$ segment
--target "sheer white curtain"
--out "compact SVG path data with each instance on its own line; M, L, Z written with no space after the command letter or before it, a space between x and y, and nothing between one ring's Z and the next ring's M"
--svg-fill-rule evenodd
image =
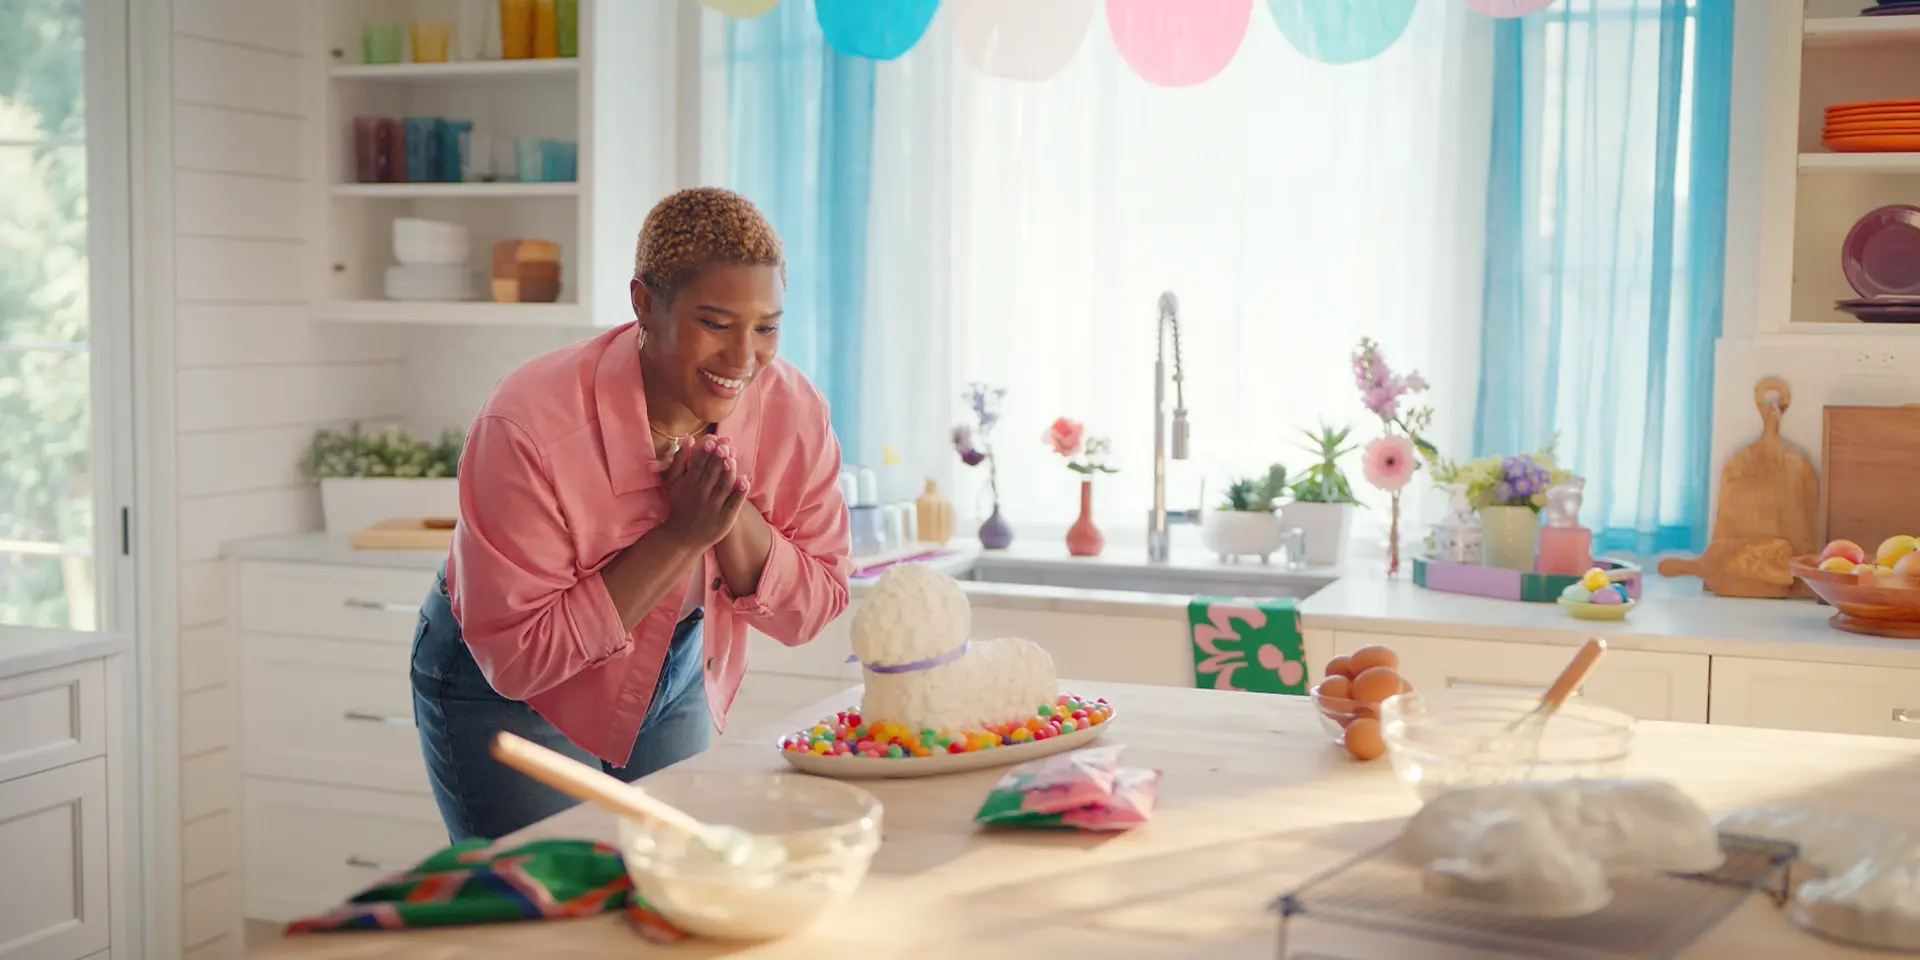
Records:
M1002 506L1023 538L1056 536L1077 512L1077 479L1040 441L1054 416L1084 420L1092 434L1112 437L1117 475L1100 479L1095 516L1113 539L1137 537L1150 497L1155 302L1163 290L1180 297L1194 460L1172 465L1169 506L1193 507L1203 482L1212 501L1230 476L1257 473L1275 459L1298 469L1311 459L1294 442L1320 421L1354 425L1356 441L1377 435L1353 385L1347 356L1362 335L1379 340L1396 369L1417 368L1434 384L1435 440L1445 453L1464 454L1472 426L1488 134L1490 23L1457 3L1422 3L1405 38L1379 59L1335 68L1301 58L1258 8L1240 53L1222 74L1192 89L1158 89L1132 75L1097 18L1072 66L1050 81L1020 84L975 74L954 51L942 16L912 53L880 68L871 211L865 450L886 442L909 456L901 474L946 477L962 515L984 508L985 471L961 469L944 442L947 428L967 417L958 391L974 379L1008 387L1006 416L996 435ZM1356 457L1346 463L1357 489L1364 487ZM1411 498L1415 524L1431 498Z

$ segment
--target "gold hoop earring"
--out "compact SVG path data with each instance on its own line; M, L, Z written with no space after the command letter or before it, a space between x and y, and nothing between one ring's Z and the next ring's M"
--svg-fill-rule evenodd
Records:
M640 327L637 332L637 340L636 351L644 350L647 339L647 333L644 327Z

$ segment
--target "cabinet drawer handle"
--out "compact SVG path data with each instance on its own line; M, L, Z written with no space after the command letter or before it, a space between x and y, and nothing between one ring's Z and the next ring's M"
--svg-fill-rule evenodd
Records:
M372 713L355 710L348 710L343 713L343 717L349 720L409 727L415 727L415 721L409 717Z
M1446 685L1449 690L1481 691L1519 694L1531 696L1540 696L1546 691L1546 685L1533 685L1521 683L1505 683L1469 680L1464 678L1448 677ZM1581 696L1583 691L1577 688L1572 695Z
M407 868L401 867L396 867L378 863L358 856L350 855L345 860L345 864L350 867L360 869L376 870L388 873L397 873L402 872Z
M417 613L419 609L418 605L401 603L364 600L353 598L347 598L342 601L345 608L390 613Z
M1895 722L1906 723L1920 723L1920 711L1916 711L1903 708L1896 708L1892 710L1892 719Z

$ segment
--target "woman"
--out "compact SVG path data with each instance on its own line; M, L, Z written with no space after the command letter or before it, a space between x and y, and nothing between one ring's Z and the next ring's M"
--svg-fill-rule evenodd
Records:
M837 485L840 457L823 398L792 366L776 358L785 274L780 241L747 200L721 189L694 189L668 196L647 216L638 240L630 298L637 322L535 358L503 378L472 424L459 468L460 517L449 558L423 606L413 645L412 674L416 719L434 794L452 839L498 838L572 805L570 799L493 761L487 750L496 732L509 731L632 781L704 749L735 695L745 666L749 626L790 646L806 643L845 609L850 568L846 509Z

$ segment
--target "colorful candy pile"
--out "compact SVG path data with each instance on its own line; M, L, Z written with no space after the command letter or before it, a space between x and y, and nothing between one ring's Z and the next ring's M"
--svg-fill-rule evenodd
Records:
M961 754L1048 739L1103 723L1112 716L1112 709L1104 699L1088 700L1061 694L1052 705L1042 705L1024 721L959 732L927 730L911 731L900 725L881 720L868 725L856 711L842 711L807 730L784 737L780 745L784 751L877 758L927 757L937 753Z

